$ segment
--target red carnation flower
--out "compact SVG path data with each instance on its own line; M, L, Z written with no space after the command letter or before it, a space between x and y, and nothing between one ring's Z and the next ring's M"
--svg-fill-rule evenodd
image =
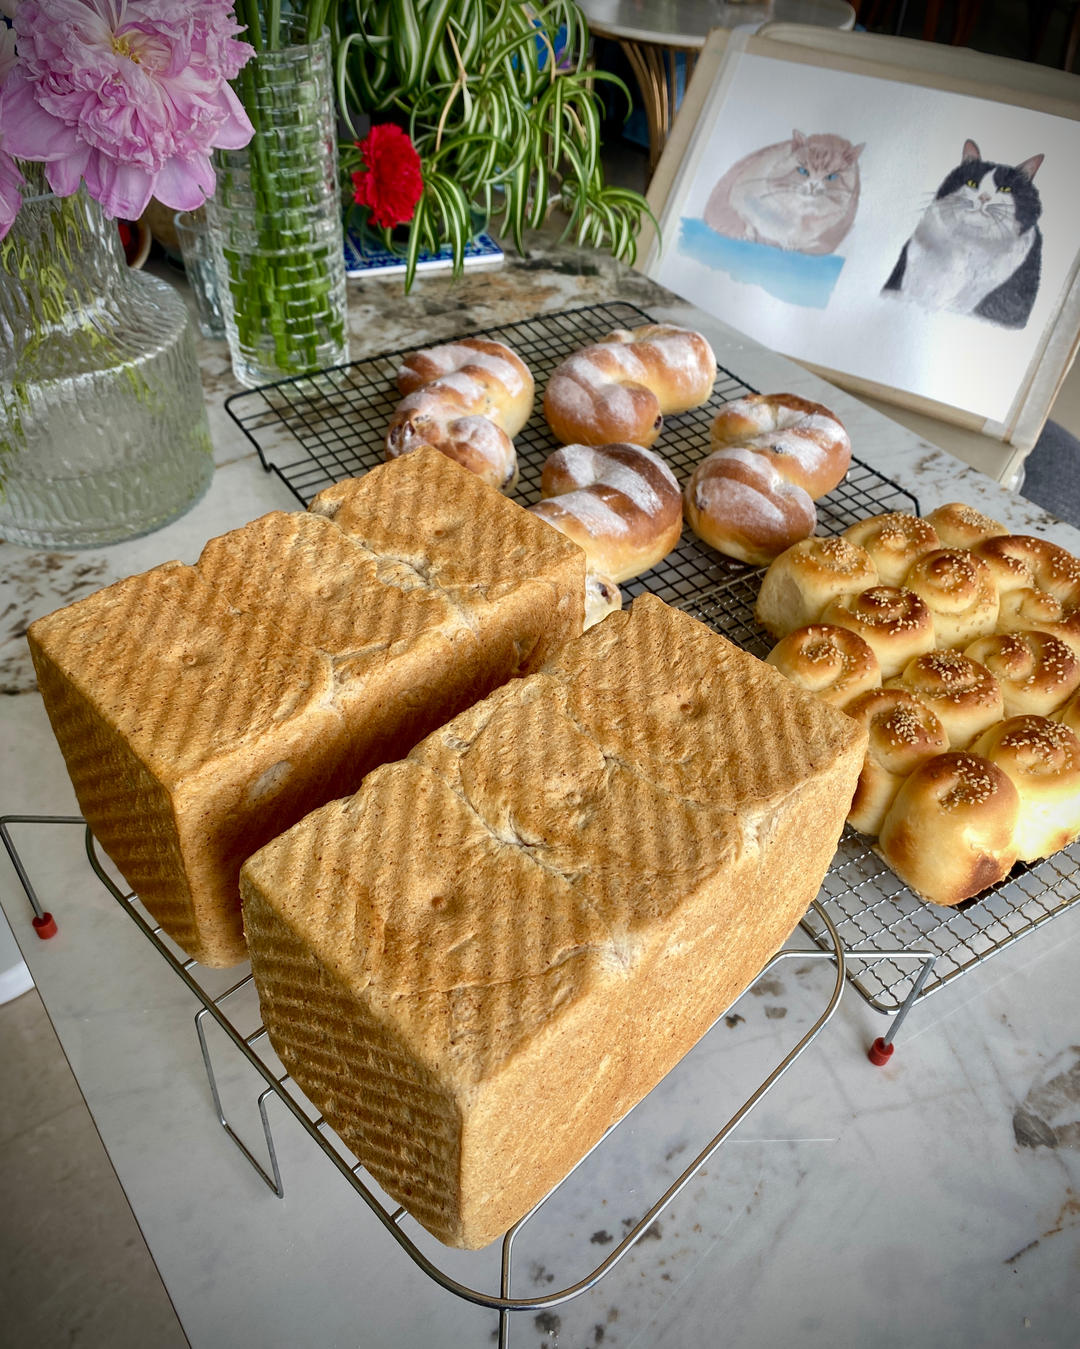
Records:
M368 207L372 224L386 229L411 221L423 189L420 158L407 133L392 123L374 125L365 140L356 143L364 162L364 167L352 174L356 203Z

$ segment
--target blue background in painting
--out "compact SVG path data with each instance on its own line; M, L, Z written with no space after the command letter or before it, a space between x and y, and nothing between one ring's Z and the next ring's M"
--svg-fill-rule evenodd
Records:
M735 240L720 234L699 218L682 217L677 249L684 255L714 270L724 271L738 281L758 285L782 301L804 307L822 309L826 307L844 264L844 258L834 254L810 255L744 240Z

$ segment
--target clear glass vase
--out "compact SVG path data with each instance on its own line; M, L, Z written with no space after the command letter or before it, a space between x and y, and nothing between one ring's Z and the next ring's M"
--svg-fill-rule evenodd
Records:
M330 38L326 29L318 41L262 50L241 72L236 88L256 130L253 139L243 150L215 152L217 186L207 208L218 271L219 290L234 373L243 384L253 386L343 363L348 359L345 271Z
M23 204L0 248L0 538L31 547L80 548L109 544L151 532L184 513L203 495L213 475L212 447L189 313L181 297L165 282L127 267L116 225L83 190L61 199L46 192L40 166L29 164Z

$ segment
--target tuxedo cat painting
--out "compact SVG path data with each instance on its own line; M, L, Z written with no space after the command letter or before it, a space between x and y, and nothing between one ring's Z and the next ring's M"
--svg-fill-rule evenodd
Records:
M835 134L805 134L795 129L791 138L752 152L731 165L712 189L704 211L705 224L725 236L810 255L832 254L851 228L858 206L860 187L858 159L864 147Z
M1027 325L1039 287L1042 267L1041 198L1033 180L1044 157L1041 153L1014 166L984 159L976 142L966 140L960 164L946 176L905 244L881 292L925 307L974 316L1005 328L1019 329Z

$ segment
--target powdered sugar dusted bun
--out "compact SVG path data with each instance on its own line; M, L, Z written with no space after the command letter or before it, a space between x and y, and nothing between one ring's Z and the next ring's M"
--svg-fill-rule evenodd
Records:
M816 523L816 508L808 492L781 476L766 456L747 449L717 449L697 465L685 487L686 520L701 540L728 556L758 566L767 565L794 543L813 534Z
M433 446L499 489L508 490L517 479L517 461L512 439L526 423L533 407L534 382L528 367L508 346L484 338L467 338L407 355L397 373L397 386L404 397L392 416L384 443L388 460L427 444Z
M893 512L861 520L844 530L842 536L864 548L873 559L881 584L900 585L911 566L923 555L941 546L941 541L932 524L917 516L901 512Z
M1008 776L1019 794L1020 810L1015 836L1018 858L1028 862L1051 855L1080 837L1080 741L1064 723L1039 716L1020 716L1007 719L986 731L973 748Z
M981 635L993 632L997 621L999 606L998 593L989 568L976 554L967 549L941 548L923 554L911 567L901 583L922 597L932 613L937 645L942 647L963 646Z
M884 816L904 781L919 765L948 749L948 738L936 714L909 691L898 688L881 688L861 694L845 707L845 712L868 730L868 748L847 821L862 833L873 836L879 832Z
M930 512L926 519L936 531L943 547L971 548L984 539L1010 532L1006 526L963 503L953 502L941 506Z
M832 625L811 624L789 633L773 647L766 659L793 683L834 706L843 707L858 694L880 686L881 674L877 659L869 645L853 631Z
M1080 686L1080 661L1060 638L1043 632L1033 630L983 636L965 649L965 654L984 665L999 683L1004 701L1004 716L1009 717L1026 714L1048 716L1061 707Z
M841 537L809 537L793 545L773 561L763 577L755 607L755 618L775 639L819 619L826 606L838 596L859 592L878 583L878 574L869 554L862 548Z
M934 649L934 628L931 614L924 601L911 590L877 584L856 594L844 594L830 602L821 615L821 621L849 628L864 638L877 655L884 680L898 675L912 658Z
M955 650L933 650L912 659L898 678L889 681L889 686L906 689L931 709L939 719L947 735L950 749L965 749L987 728L1005 715L1005 706L1000 685L991 672L971 656Z
M1018 857L1016 829L1020 813L1020 800L1015 785L1000 767L967 751L949 752L932 758L916 768L901 786L881 825L877 851L904 883L925 900L948 906L958 904L1006 878Z
M610 613L619 610L622 605L622 595L614 581L591 570L587 570L585 581L585 613L584 630L592 627Z
M729 402L718 411L709 430L713 448L739 447L753 450L764 455L782 477L806 491L815 500L831 491L844 478L851 461L851 443L844 426L828 408L792 394L749 394Z
M566 445L548 457L541 476L542 501L528 508L583 547L591 569L619 584L657 565L677 545L682 529L682 497L674 475L658 453L633 444L612 444L602 446Z
M556 438L564 444L576 443L599 446L622 441L650 447L660 434L664 417L689 410L709 400L716 377L716 360L704 335L672 324L647 324L633 330L616 330L598 343L586 347L567 358L552 373L544 393L544 414Z

